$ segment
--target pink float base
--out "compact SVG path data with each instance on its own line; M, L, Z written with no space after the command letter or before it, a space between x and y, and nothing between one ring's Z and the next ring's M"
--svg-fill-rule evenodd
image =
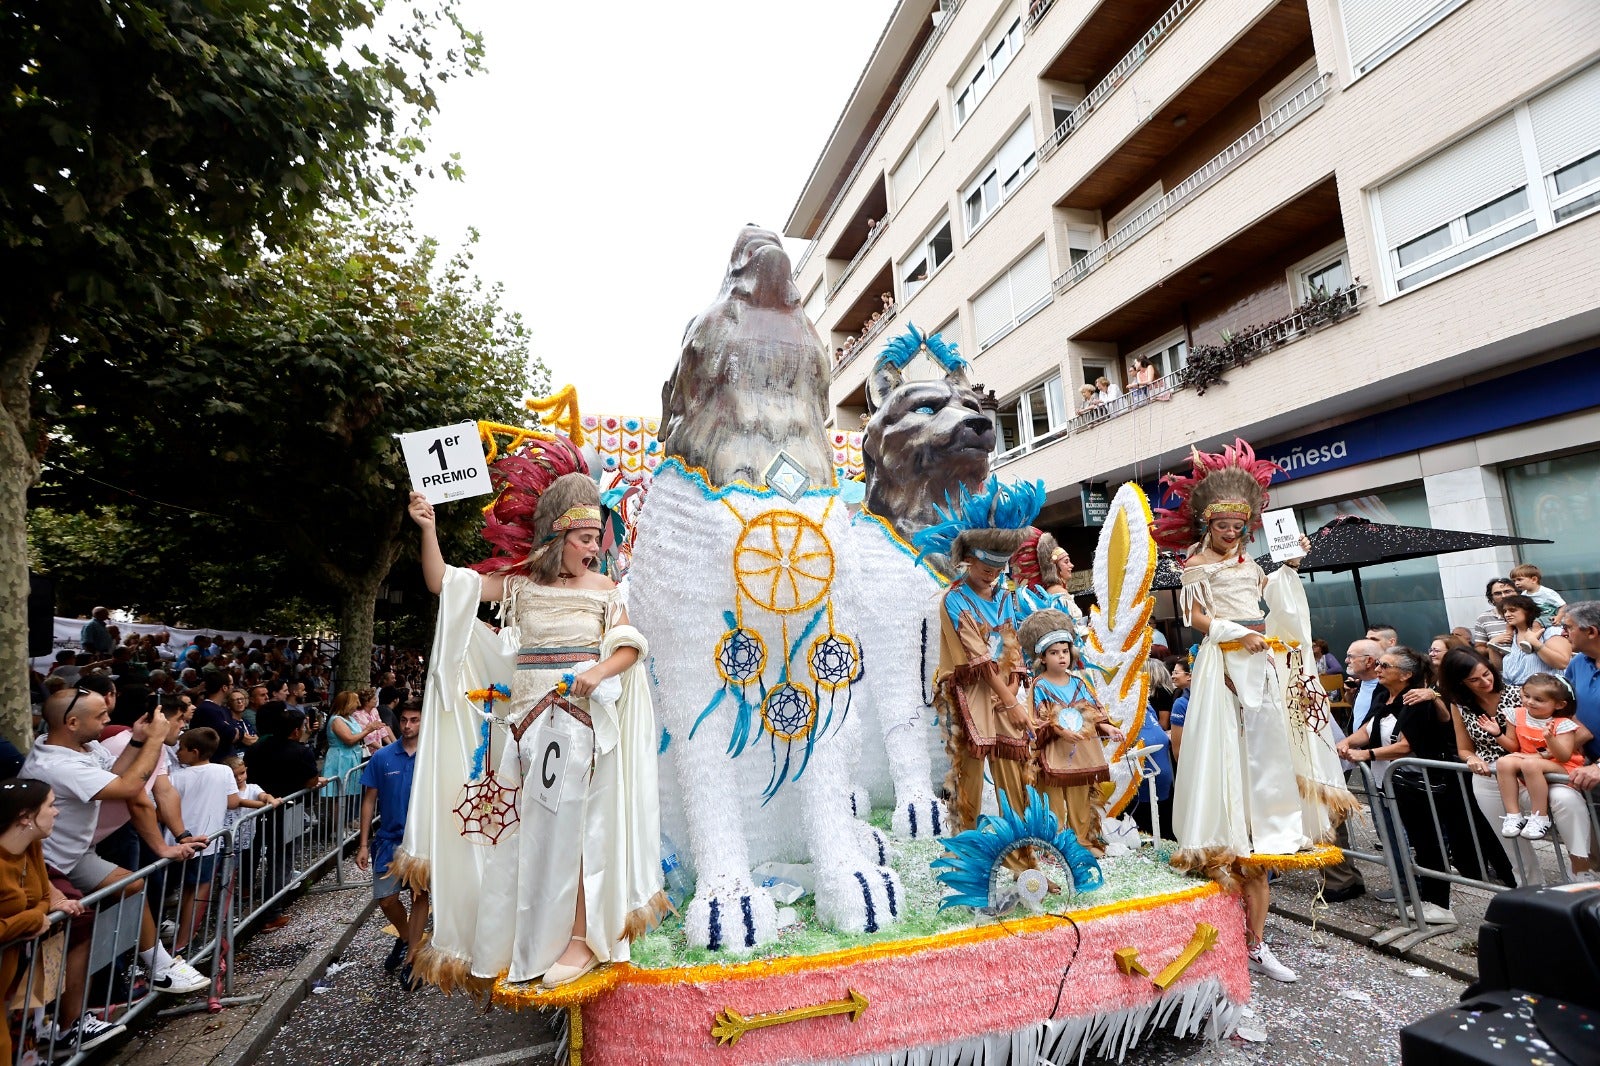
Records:
M1220 930L1215 948L1200 955L1168 992L1169 996L1208 979L1216 979L1229 1002L1243 1005L1250 997L1242 906L1237 898L1205 883L1161 898L1085 909L1075 914L1076 928L1064 920L1035 918L951 934L806 959L795 957L679 971L632 971L583 1009L582 1061L588 1066L647 1066L715 1063L730 1066L763 1066L883 1054L1027 1029L1050 1019L1064 967L1072 960L1055 1018L1114 1013L1151 1004L1163 996L1146 977L1119 973L1112 953L1127 946L1139 949L1139 961L1154 975L1181 953L1202 921ZM749 1032L732 1047L719 1046L710 1033L717 1014L726 1008L747 1016L842 1000L852 988L870 1003L857 1022L843 1014L807 1019Z

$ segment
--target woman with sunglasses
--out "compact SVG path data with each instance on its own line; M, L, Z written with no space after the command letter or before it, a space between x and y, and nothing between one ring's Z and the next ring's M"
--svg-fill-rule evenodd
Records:
M1450 712L1431 684L1431 667L1424 655L1408 647L1398 646L1385 651L1378 662L1379 682L1364 726L1338 745L1339 756L1351 761L1371 763L1381 783L1379 767L1403 756L1444 761L1458 761ZM1389 776L1405 837L1419 867L1444 872L1451 862L1464 877L1490 880L1478 858L1480 853L1504 867L1505 883L1511 883L1509 865L1500 849L1474 845L1474 812L1468 809L1462 791L1447 770L1425 774L1420 768L1402 767ZM1456 924L1450 905L1450 881L1424 874L1418 877L1422 920L1429 925ZM1389 840L1398 839L1383 804L1374 796L1374 818L1384 817ZM1405 885L1403 878L1394 888L1404 906Z

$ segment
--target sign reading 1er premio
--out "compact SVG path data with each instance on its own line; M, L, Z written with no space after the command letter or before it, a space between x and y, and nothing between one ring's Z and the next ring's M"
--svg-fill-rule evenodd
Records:
M1267 538L1270 555L1273 560L1282 562L1303 557L1305 553L1300 543L1301 531L1292 507L1262 512L1263 527Z
M464 423L400 435L401 446L414 490L421 493L433 504L488 494L492 488L483 451L475 423Z

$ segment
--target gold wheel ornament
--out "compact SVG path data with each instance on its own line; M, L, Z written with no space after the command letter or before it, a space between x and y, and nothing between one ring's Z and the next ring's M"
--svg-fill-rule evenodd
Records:
M822 527L804 515L794 511L774 511L759 515L746 523L734 550L735 574L741 592L758 606L776 613L785 614L809 609L823 600L828 594L835 571L835 559L833 550Z

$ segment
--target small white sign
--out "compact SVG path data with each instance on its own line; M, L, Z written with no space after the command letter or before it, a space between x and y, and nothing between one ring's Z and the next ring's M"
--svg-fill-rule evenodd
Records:
M493 491L481 443L474 422L400 434L400 442L414 491L421 492L432 505L487 494Z
M1262 518L1271 558L1278 562L1302 558L1306 554L1300 543L1302 534L1292 507L1264 512Z
M556 813L560 804L564 774L571 738L556 720L556 711L553 706L544 713L536 731L531 751L532 762L531 771L523 785L532 789L536 801L549 812Z

